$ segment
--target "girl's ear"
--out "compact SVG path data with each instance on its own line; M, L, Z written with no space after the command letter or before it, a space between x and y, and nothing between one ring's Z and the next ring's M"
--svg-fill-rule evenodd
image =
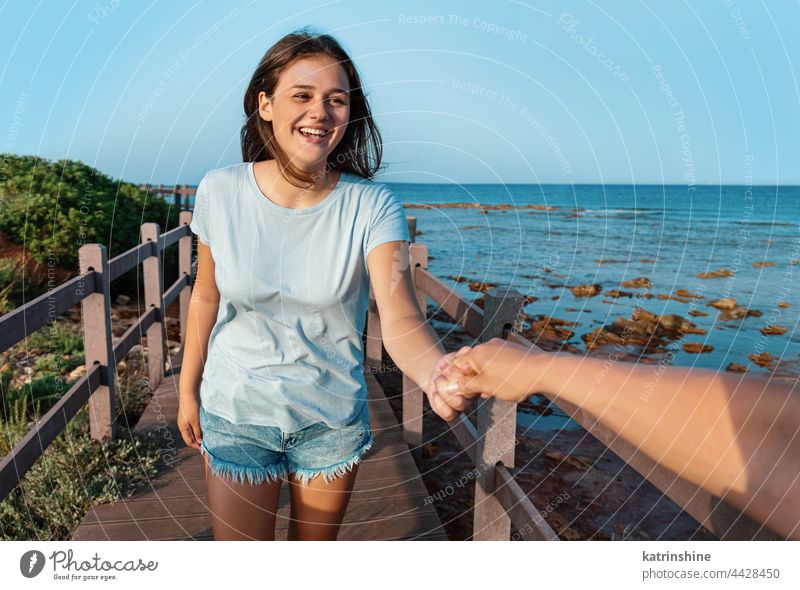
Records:
M272 116L271 107L272 109L271 101L266 95L265 91L261 91L258 96L258 100L259 104L258 109L260 115L263 120L268 121L272 121Z

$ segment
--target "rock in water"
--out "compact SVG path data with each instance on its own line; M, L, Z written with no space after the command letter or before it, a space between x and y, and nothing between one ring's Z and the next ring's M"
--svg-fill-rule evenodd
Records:
M695 342L687 342L683 344L683 350L689 353L707 353L712 351L713 347L710 345L706 345L701 343Z
M727 269L720 269L716 271L698 273L697 277L702 279L715 278L729 277L734 275L734 273Z
M652 288L652 282L648 278L644 277L639 277L634 279L624 281L620 284L624 287L633 288Z
M591 297L595 296L600 292L602 288L600 284L593 284L591 285L578 285L571 288L573 295L578 298L587 297Z
M782 335L786 333L788 329L786 326L772 325L768 325L761 328L760 332L765 335Z

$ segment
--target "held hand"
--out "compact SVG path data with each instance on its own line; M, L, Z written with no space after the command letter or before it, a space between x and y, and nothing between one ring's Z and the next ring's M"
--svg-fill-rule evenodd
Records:
M181 394L179 397L179 404L177 420L177 424L181 435L186 445L199 450L202 439L202 434L199 417L200 401L196 395Z
M531 364L535 356L546 353L537 347L528 348L499 338L493 339L454 356L451 360L451 366L441 370L443 378L452 383L451 389L458 389L457 394L442 393L443 401L449 405L453 397L474 397L478 395L485 398L493 396L503 400L519 403L535 392L536 384L531 378ZM447 385L440 385L440 391L447 392Z
M446 387L451 384L442 374L442 369L452 366L452 360L463 351L469 349L469 347L465 347L457 353L450 353L442 356L437 365L432 372L427 384L423 388L427 396L432 409L436 414L446 421L451 421L457 418L459 414L468 408L470 404L468 399L460 396L446 393Z

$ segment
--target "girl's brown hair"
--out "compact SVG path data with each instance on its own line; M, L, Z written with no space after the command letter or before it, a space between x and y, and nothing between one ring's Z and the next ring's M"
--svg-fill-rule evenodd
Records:
M325 34L314 34L305 28L285 36L272 46L261 59L252 77L244 96L244 109L246 120L241 130L241 145L243 162L252 162L275 159L282 174L293 185L302 187L315 181L312 176L296 167L277 143L271 122L263 120L258 113L258 93L263 90L271 98L274 94L281 72L296 59L318 55L326 55L336 60L346 73L350 86L350 117L345 134L327 159L327 170L337 169L353 173L365 178L372 178L380 168L382 153L381 137L373 118L357 71L349 56L335 38Z

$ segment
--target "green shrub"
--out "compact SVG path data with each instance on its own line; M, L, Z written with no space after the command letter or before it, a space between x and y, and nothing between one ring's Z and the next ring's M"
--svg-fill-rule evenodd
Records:
M61 267L78 269L78 248L85 243L100 243L106 245L110 259L139 244L141 223L158 222L162 232L175 228L178 222L178 212L161 196L149 195L134 184L116 180L83 163L69 160L50 161L33 156L21 156L10 154L0 154L3 162L4 184L3 204L0 208L0 226L17 244L25 244L27 256L42 263L53 263ZM116 286L118 290L132 290L136 284L136 273L127 273L126 277ZM171 276L175 271L175 255L165 257L166 269Z
M9 366L0 380L0 393L4 399L2 418L9 406L23 399L28 399L30 409L39 401L43 412L48 411L72 385L75 380L68 381L67 377L73 369L84 364L84 351L80 325L72 322L56 320L46 327L31 333L28 338L9 349ZM29 361L33 359L33 377L30 382L23 385L12 386L13 367L20 361Z
M27 341L28 349L32 349L50 352L55 354L64 355L71 355L82 354L84 350L83 343L83 336L79 329L78 325L63 321L54 321L48 326L32 333L28 336Z
M26 400L33 407L37 402L42 412L47 412L61 397L70 387L64 379L52 373L45 372L32 379L30 383L24 385L18 388L10 387L6 393L6 405L12 406L22 400Z
M21 261L10 258L1 258L0 263L0 314L4 314L20 306L26 301L30 301L47 291L48 286L46 274L41 263L34 263L31 270L24 272Z

